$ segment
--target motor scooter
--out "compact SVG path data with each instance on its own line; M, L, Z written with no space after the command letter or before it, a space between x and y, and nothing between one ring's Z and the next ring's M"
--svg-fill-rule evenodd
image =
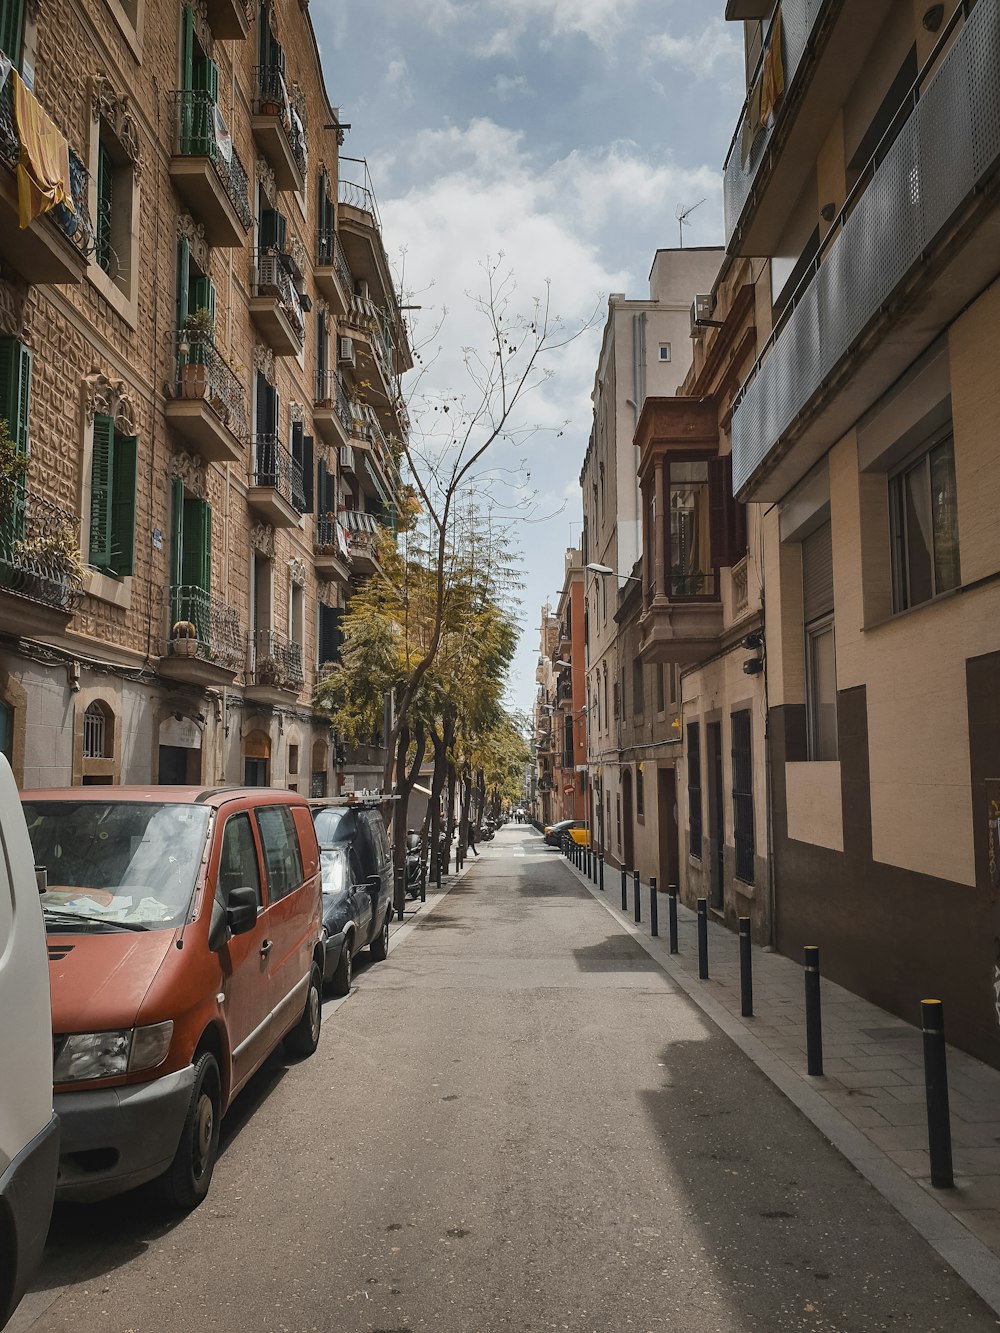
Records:
M406 855L405 862L407 895L411 898L417 897L420 893L423 874L422 867L422 840L420 834L414 830L408 830L406 836Z

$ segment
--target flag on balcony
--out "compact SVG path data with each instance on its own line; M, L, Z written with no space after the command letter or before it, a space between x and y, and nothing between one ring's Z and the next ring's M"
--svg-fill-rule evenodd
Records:
M232 164L233 146L230 133L221 112L217 106L213 105L212 109L214 137L217 149L227 164Z
M15 71L13 71L15 120L21 147L17 171L18 182L20 227L25 228L37 217L62 203L71 213L75 213L70 177L69 148L67 142Z
M784 91L784 77L782 53L782 31L780 3L775 12L764 57L761 76L760 126L766 126Z

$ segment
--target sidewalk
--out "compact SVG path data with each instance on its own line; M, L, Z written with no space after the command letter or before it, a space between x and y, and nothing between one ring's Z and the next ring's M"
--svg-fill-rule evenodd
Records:
M650 938L648 884L640 886L641 925L634 922L633 877L627 879L628 912L622 913L620 871L606 868L604 893L568 860L562 862L637 940L691 998L798 1107L988 1304L1000 1315L1000 1073L949 1045L948 1065L955 1189L935 1191L930 1183L921 1031L826 979L821 984L825 1075L807 1076L803 970L794 960L753 947L753 1019L741 1016L738 936L710 917L708 925L709 981L698 980L696 913L678 905L678 955L669 955L667 894L658 893L659 937Z

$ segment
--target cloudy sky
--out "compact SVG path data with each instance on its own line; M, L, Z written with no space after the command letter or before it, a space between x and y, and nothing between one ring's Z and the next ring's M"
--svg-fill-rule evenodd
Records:
M527 709L533 697L540 606L559 594L566 546L580 539L579 473L591 426L590 396L608 293L648 296L648 274L656 247L677 245L677 210L703 200L684 231L687 245L722 243L721 168L743 96L738 25L723 23L723 0L366 0L361 4L314 0L311 9L320 42L330 97L351 127L342 153L367 160L380 208L387 251L420 313L413 316L417 341L430 337L443 309L448 311L439 335L427 345L435 388L464 391L461 348L485 344L469 294L483 292L483 260L500 254L518 282L515 303L526 309L549 281L553 306L568 325L581 324L600 306L597 326L550 360L551 377L521 407L521 425L541 427L527 442L498 446L494 461L531 499L535 522L518 524L517 539L524 554L521 645L512 680L511 703ZM360 169L342 161L341 175L349 180Z

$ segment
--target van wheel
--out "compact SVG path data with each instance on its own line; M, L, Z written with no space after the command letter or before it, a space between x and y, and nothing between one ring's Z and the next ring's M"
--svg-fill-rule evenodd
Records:
M322 975L318 966L314 963L311 972L305 1007L302 1016L296 1026L287 1033L284 1039L285 1050L293 1057L306 1057L312 1055L317 1048L320 1036L322 1015Z
M221 1120L221 1077L215 1056L205 1051L195 1062L195 1079L175 1158L167 1171L157 1182L162 1198L170 1207L188 1211L199 1205L208 1193L218 1152Z
M382 961L387 957L389 941L389 930L391 909L387 909L386 915L379 933L370 945L370 951L372 958L376 961Z
M333 974L330 987L333 994L339 996L345 996L350 992L352 979L352 962L351 953L353 942L353 937L349 935L345 938L338 964Z

